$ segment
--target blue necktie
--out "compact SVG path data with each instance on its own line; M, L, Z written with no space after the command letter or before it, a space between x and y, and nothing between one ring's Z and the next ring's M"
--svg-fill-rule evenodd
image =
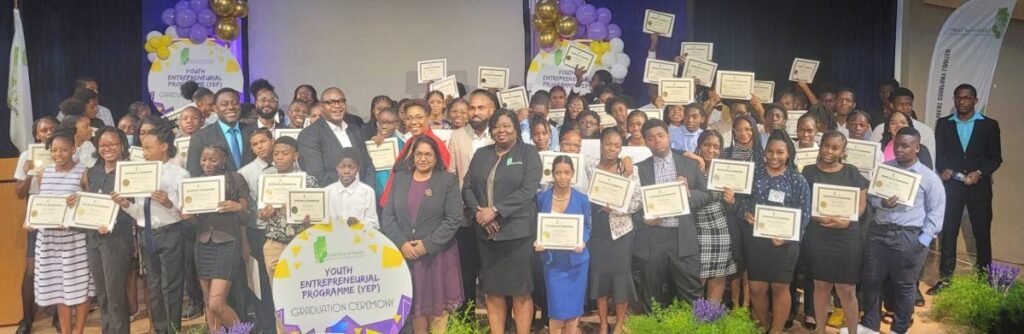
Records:
M232 157L235 163L236 168L241 168L241 156L239 144L236 138L238 132L238 128L233 128L228 130L229 138L228 140L231 151Z
M145 219L144 232L144 238L145 248L148 254L152 254L155 253L155 246L154 235L152 226L151 203L151 198L146 198L144 202L144 215Z

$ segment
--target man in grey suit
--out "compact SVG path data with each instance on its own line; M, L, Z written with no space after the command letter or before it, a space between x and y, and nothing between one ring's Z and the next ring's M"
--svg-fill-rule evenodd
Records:
M353 126L344 121L347 110L347 100L343 91L336 87L331 87L322 92L320 102L323 107L322 117L316 122L301 131L298 137L298 142L300 157L299 162L302 170L316 179L319 186L324 187L338 181L336 167L339 160L341 148L354 147L361 155L360 180L369 185L374 185L375 171L365 145L366 138L358 126Z
M225 167L229 171L235 171L255 159L249 144L249 138L253 131L252 126L239 122L240 112L240 93L230 88L222 88L215 93L214 100L214 108L218 116L218 121L201 129L192 136L189 144L187 164L186 168L193 177L202 176L201 157L203 148L211 145L223 147L229 154Z

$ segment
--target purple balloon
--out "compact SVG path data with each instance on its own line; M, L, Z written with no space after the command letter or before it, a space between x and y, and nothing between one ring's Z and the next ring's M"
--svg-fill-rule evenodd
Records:
M196 44L200 44L206 41L206 40L209 35L208 29L202 26L195 26L190 29L188 37L190 38L192 42Z
M206 27L211 27L216 23L217 17L215 13L209 8L206 8L198 11L197 20L200 24Z
M586 25L578 24L578 27L577 32L574 38L577 39L581 39L586 37L587 35L587 27Z
M195 12L192 10L187 8L185 9L176 11L175 16L175 22L177 26L182 27L189 27L196 23L197 18Z
M574 15L577 10L579 6L575 1L569 0L563 0L559 2L559 7L560 11L563 15L567 15L569 16Z
M161 15L162 22L167 25L173 25L175 20L175 10L172 8L168 8L163 11Z
M616 24L608 24L606 27L608 34L608 39L618 38L621 37L621 32L622 34L621 28Z
M597 14L596 9L593 5L588 4L579 7L576 12L576 17L579 24L586 25L595 22L597 18Z
M600 7L602 8L597 9L596 14L597 12L597 21L607 25L611 22L612 16L612 12L608 9L604 7Z
M198 28L199 26L192 25L194 26L190 27L176 26L176 31L180 39L181 38L188 38L190 35L192 27L193 28Z
M607 28L605 24L600 22L594 22L587 25L587 33L589 38L595 40L602 40L608 37L608 32Z
M176 12L185 9L189 9L189 1L187 0L181 0L175 4L174 8Z
M190 0L189 3L189 7L195 11L199 11L205 8L209 8L208 1L209 0Z

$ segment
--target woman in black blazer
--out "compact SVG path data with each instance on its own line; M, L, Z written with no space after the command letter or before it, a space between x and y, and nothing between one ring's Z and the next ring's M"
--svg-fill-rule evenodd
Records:
M472 158L463 186L463 197L466 206L474 213L481 264L479 279L480 289L486 296L489 325L493 334L503 333L507 313L506 297L512 296L517 334L529 333L533 312L533 302L531 296L533 285L531 266L537 211L535 196L540 186L542 163L537 150L534 146L521 142L521 130L512 111L500 109L490 118L488 126L494 144L478 149Z
M463 213L463 204L457 176L446 171L439 159L440 154L438 143L428 136L418 136L411 142L412 162L410 169L398 171L394 178L393 186L395 191L385 206L382 217L382 229L386 236L399 246L403 255L409 263L412 274L413 290L412 324L415 333L445 333L448 313L460 305L463 299L460 264L457 241L453 237L461 224Z

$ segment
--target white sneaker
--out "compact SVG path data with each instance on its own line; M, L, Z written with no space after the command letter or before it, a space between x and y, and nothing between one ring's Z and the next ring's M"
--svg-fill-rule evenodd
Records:
M869 328L862 325L858 324L857 334L879 334L879 332L877 331L872 330ZM844 327L840 329L839 333L842 334L849 334L848 328Z

